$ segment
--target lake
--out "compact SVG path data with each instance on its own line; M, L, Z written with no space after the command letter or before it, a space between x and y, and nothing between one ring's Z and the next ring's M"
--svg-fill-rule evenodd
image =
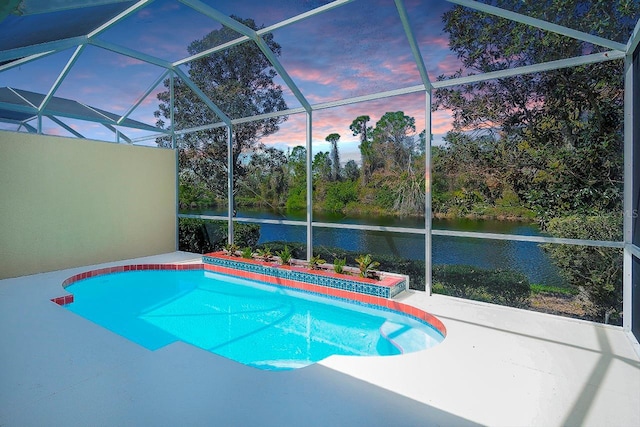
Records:
M563 279L559 276L558 271L537 243L442 236L433 236L432 245L433 264L463 264L492 269L497 268L515 270L526 275L531 283L559 286L565 285ZM338 247L346 250L365 253L391 255L409 259L424 259L425 253L424 235L357 230L314 227L314 247ZM433 229L524 235L541 235L539 228L534 224L506 221L459 219L433 219L432 224ZM332 223L373 225L415 228L424 228L424 219L386 216L347 217L333 214L314 214L314 221ZM275 224L261 224L260 243L276 241L306 242L306 227ZM264 209L242 209L237 214L238 218L282 219L306 221L305 213L281 213ZM226 215L225 210L210 210L188 211L180 211L185 214Z

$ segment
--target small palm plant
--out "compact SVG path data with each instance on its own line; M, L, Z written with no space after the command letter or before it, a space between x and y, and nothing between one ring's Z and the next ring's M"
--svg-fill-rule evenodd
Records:
M251 248L250 247L246 247L242 250L241 254L242 258L249 259L251 259L253 256L253 252Z
M273 255L270 248L268 246L264 246L263 248L257 250L258 257L259 256L263 258L263 260L268 261L272 259Z
M292 253L290 249L287 245L285 245L282 251L280 251L276 252L276 255L280 258L282 266L283 265L288 265L290 262L292 257Z
M232 256L236 256L236 254L239 249L237 245L233 244L226 244L224 248L228 255Z
M366 278L371 275L371 271L380 265L380 263L373 260L370 254L361 255L354 260L359 264L360 274L361 277Z
M339 259L340 258L335 258L333 264L334 271L339 274L345 274L345 272L344 268L346 264L346 256L345 258Z
M319 265L323 264L326 262L325 260L320 258L320 256L312 256L308 263L309 267L309 268L313 270L318 269Z

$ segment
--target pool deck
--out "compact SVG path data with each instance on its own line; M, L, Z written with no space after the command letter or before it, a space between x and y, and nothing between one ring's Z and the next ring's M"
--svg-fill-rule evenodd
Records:
M165 426L412 426L448 425L537 426L640 426L640 359L628 337L621 329L544 314L416 292L406 292L397 299L434 314L445 324L448 334L442 344L424 351L400 356L360 358L337 356L300 370L278 372L257 370L180 342L151 352L82 318L49 300L65 294L60 284L70 276L91 269L134 263L199 262L201 256L180 252L162 255L0 280L0 426L63 426L142 425Z

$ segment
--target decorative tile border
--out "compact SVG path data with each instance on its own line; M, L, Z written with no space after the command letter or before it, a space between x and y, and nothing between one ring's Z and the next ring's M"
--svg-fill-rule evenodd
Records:
M440 320L431 314L417 308L391 299L383 296L369 294L361 292L364 288L357 288L361 291L331 287L326 284L312 283L286 278L263 274L257 271L240 270L235 268L208 264L198 263L194 264L141 264L111 267L89 271L77 274L66 279L62 284L63 288L83 279L119 272L153 270L202 270L215 272L289 288L315 295L379 309L386 311L399 312L415 319L435 329L444 337L446 336L446 329ZM60 306L73 303L74 299L73 293L50 299ZM291 267L291 270L278 269L284 271L302 272L302 268ZM277 269L270 265L266 268Z
M156 270L195 270L202 269L203 265L199 262L194 264L141 264L118 266L104 268L85 272L77 274L66 279L62 284L63 288L64 288L80 280L106 274L129 271Z
M81 280L106 274L129 271L156 270L194 270L203 269L203 266L200 262L195 264L140 264L110 267L79 273L66 279L62 284L62 287L65 288L78 281ZM59 297L52 298L51 301L61 306L73 303L74 299L73 294L69 294Z
M392 298L407 289L408 278L404 276L385 273L380 281L367 278L356 278L352 276L342 275L327 271L311 271L307 268L295 266L284 266L275 263L231 257L221 252L215 252L203 256L203 262L205 266L217 266L256 274L260 276L258 280L270 282L269 277L285 280L295 281L374 296L388 298Z

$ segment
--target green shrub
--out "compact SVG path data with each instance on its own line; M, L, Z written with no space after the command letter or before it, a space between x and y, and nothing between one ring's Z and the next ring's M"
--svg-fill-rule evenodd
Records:
M280 258L282 265L288 265L290 262L292 257L292 253L289 247L290 246L285 245L283 249L280 251L276 251L276 255Z
M253 252L251 248L250 247L246 247L242 249L242 253L241 254L242 258L247 259L252 259L253 255Z
M345 272L344 268L346 264L346 258L335 258L333 264L334 271L339 274L344 274Z
M307 205L306 194L306 184L302 184L295 187L290 188L287 199L285 204L287 211L297 211L306 209Z
M561 275L580 293L584 301L584 309L592 320L608 323L621 324L622 302L623 255L622 249L573 245L553 244L543 244L542 249L549 254L552 261L559 269ZM604 214L597 216L587 216L577 215L552 219L547 226L548 231L555 237L615 241L622 240L622 214Z
M269 261L273 258L273 254L270 247L265 245L261 248L257 248L257 256L263 258L263 260L268 261Z
M433 267L433 292L442 294L514 307L527 307L529 303L530 289L528 279L520 273L507 270L490 270L464 265L439 265Z
M312 256L308 263L309 268L313 270L314 269L318 269L320 265L324 264L327 262L319 256L315 255L316 256Z
M204 220L191 218L179 218L179 250L184 251L203 254L214 250L214 246L212 244Z
M358 256L355 260L359 267L360 272L360 276L364 278L371 277L371 270L372 270L380 266L380 262L373 260L370 254L365 254L367 255L362 255Z
M241 247L248 247L255 248L260 238L260 224L234 223L234 243ZM223 227L225 234L225 239L228 232L228 227L226 222L223 222Z
M228 226L226 221L214 221L195 218L179 218L179 250L196 253L206 253L223 249L227 243ZM260 237L260 226L257 224L234 223L234 244L239 247L255 247Z
M345 208L347 204L358 200L358 184L354 181L342 181L338 182L335 182L328 185L326 191L326 195L324 199L324 209L329 212L340 212Z

